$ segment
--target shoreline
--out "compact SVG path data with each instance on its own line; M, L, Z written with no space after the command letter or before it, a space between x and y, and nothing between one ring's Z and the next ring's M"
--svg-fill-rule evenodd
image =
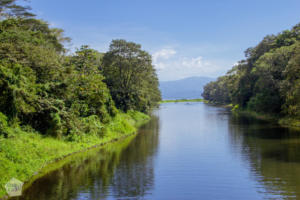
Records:
M209 102L203 99L176 99L174 100L163 100L158 103L160 104L167 103L171 103L186 102L202 102L207 103Z
M230 111L234 114L248 116L256 119L270 122L275 123L283 127L290 128L295 128L300 129L300 119L297 119L289 117L281 117L277 115L265 114L247 110L245 109L240 109L232 104L221 104L213 102L203 99L177 99L175 100L163 100L159 102L159 104L168 103L192 102L203 102L211 105L225 108L230 109Z
M17 164L14 166L16 171L20 172L18 175L23 178L14 177L24 182L22 190L23 191L30 187L33 182L44 175L61 167L66 163L73 157L101 148L104 148L104 146L124 139L136 135L140 127L150 121L150 116L138 112L139 117L131 116L127 114L124 114L125 117L122 122L126 125L131 125L128 130L113 131L113 136L104 137L102 138L98 137L97 139L92 137L86 139L94 139L97 141L93 142L90 141L86 143L74 144L67 141L51 138L39 136L38 142L44 142L49 139L62 146L68 150L52 158L48 160L41 155L38 162L34 167L38 169L31 172L34 172L26 175L21 173L25 169L25 165L18 168ZM6 200L11 198L6 193L3 183L0 186L0 200ZM64 151L64 149L59 149L60 145L57 149L52 149L48 147L51 152L51 150L55 151L60 150ZM27 139L33 135L29 134L22 139ZM27 146L29 150L33 150L29 143ZM42 162L41 159L46 159L46 161ZM11 179L3 181L2 182L8 181ZM6 139L9 140L14 140L12 139ZM0 158L1 161L1 155ZM0 179L1 182L1 176Z
M290 117L283 117L278 115L272 114L274 115L270 114L259 113L257 112L244 109L240 109L232 104L219 104L212 102L207 101L206 103L210 104L214 106L220 106L225 108L229 108L232 113L238 115L242 115L261 120L269 122L275 123L280 126L288 128L300 129L300 119L298 119Z

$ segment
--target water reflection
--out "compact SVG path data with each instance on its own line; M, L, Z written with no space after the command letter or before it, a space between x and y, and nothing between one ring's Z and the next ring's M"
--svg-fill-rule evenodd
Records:
M229 121L229 130L231 146L236 153L240 153L241 158L250 165L250 169L252 173L252 177L264 188L266 197L274 196L272 197L283 198L300 198L300 134L299 130L285 128L272 124L243 116L236 116L232 115Z
M138 135L108 146L106 148L84 154L78 157L68 164L38 180L27 190L20 200L35 200L116 199L236 199L300 199L300 132L295 130L281 128L276 125L252 119L247 117L231 115L226 109L207 105L202 103L176 104L163 104L159 110L154 115L150 123L143 127Z
M140 130L140 134L125 139L125 140L109 145L102 149L78 156L60 169L53 172L38 180L36 180L30 188L26 190L22 197L15 198L21 200L53 200L84 199L106 199L122 197L142 197L146 194L151 192L154 178L153 171L153 156L156 152L159 140L158 139L159 121L157 116L153 116L152 120Z
M151 194L153 188L154 182L154 158L157 151L159 139L158 135L159 131L159 123L158 117L154 116L153 115L153 119L146 126L142 128L139 134L131 143L121 154L120 161L120 167L116 168L111 183L111 187L114 198L127 198L131 197L140 198L148 194Z

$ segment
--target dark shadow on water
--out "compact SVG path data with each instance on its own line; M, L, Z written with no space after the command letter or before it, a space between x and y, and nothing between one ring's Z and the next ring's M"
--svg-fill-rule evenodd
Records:
M151 192L153 185L154 176L153 171L153 156L156 152L159 140L158 139L159 120L157 116L153 116L151 121L146 125L141 128L139 134L135 136L127 138L121 141L108 145L104 148L93 151L83 158L76 160L76 159L57 170L50 173L34 182L31 187L26 190L21 198L13 198L17 200L58 200L81 199L107 199L110 195L115 198L126 197L134 197L138 198L142 197L146 194Z
M253 177L271 194L278 195L278 199L296 199L300 198L300 130L281 127L278 125L259 120L256 120L252 118L231 116L229 121L229 131L231 147L237 152L239 152L242 158L250 165Z
M19 200L62 200L89 199L93 200L104 199L237 199L300 199L300 132L293 129L283 128L267 122L246 117L240 117L230 114L228 109L208 105L201 103L169 103L162 104L149 123L142 128L136 137L130 137L122 141L109 145L104 148L96 150L74 160L60 168L35 181Z

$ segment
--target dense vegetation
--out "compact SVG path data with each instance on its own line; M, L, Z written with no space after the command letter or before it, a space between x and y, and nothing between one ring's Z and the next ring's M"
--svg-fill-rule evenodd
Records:
M102 68L104 76L107 77L105 81L110 89L113 100L116 102L117 107L125 111L132 109L142 111L147 111L157 103L161 98L160 92L158 88L158 78L152 64L151 55L145 51L141 50L141 46L137 44L123 40L114 40L111 44L108 52L104 55Z
M16 0L0 0L0 185L0 196L4 194L3 185L12 177L26 180L45 163L63 155L120 137L135 131L135 127L142 122L150 118L144 114L160 101L160 92L158 88L158 79L149 54L141 49L140 45L122 40L113 40L108 53L101 53L84 45L73 53L63 46L71 39L64 36L63 30L49 27L48 23L38 19L30 12L30 8L15 4Z
M268 35L256 46L245 51L246 59L241 61L230 70L226 75L219 77L217 81L207 84L204 89L203 96L205 99L216 103L227 104L232 103L241 109L245 109L265 114L277 115L280 117L287 117L296 119L300 119L300 23L290 30L286 30L276 35Z
M107 123L119 112L117 108L126 112L133 109L139 111L146 112L160 100L160 93L158 89L158 80L149 54L141 49L140 45L122 40L113 40L109 52L102 54L84 45L73 54L67 54L63 44L70 39L65 37L62 30L50 27L46 22L36 19L23 7L19 7L17 14L11 5L14 1L10 0L11 4L1 6L13 9L9 14L2 15L4 19L0 20L0 110L1 126L0 133L6 137L12 135L5 126L12 125L28 125L43 134L48 134L59 137L94 131L99 135L106 133L103 124ZM3 0L0 3L4 4L8 2ZM20 8L25 9L20 13ZM0 10L8 10L4 8Z

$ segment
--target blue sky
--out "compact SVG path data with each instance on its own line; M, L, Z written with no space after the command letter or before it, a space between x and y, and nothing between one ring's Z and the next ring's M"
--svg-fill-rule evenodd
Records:
M283 30L288 29L300 22L300 0L171 0L45 0L31 0L30 5L39 18L46 20L54 27L58 27L64 29L67 36L72 38L71 48L79 47L84 44L103 52L107 50L112 39L124 39L140 43L143 49L153 54L153 61L158 73L160 80L174 80L191 76L204 76L215 77L222 75L238 61L244 58L244 50L255 45L268 34L275 34Z

